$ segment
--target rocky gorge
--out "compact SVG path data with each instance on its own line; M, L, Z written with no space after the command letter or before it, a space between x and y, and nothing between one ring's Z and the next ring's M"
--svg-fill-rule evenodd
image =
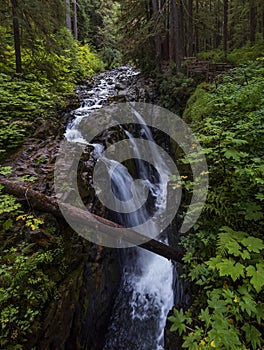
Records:
M64 221L46 214L46 218L64 237L65 274L56 280L58 287L58 296L47 305L37 329L27 342L26 349L77 349L98 350L104 348L109 325L113 309L118 293L122 275L124 261L119 250L99 246L78 237ZM25 143L22 149L9 159L5 165L11 165L16 170L9 176L9 180L20 181L22 174L34 177L34 181L27 183L30 188L50 196L54 196L54 166L59 146L66 129L66 138L76 137L77 130L69 127L85 107L89 111L95 111L105 105L113 106L119 102L137 101L155 103L157 98L154 82L141 76L138 72L129 67L119 67L112 71L100 74L78 87L77 92L80 102L74 99L64 112L60 112L58 118L54 117L41 123L37 120L34 126L36 130L32 138ZM96 196L92 181L92 174L96 161L93 147L88 146L83 154L79 163L78 174L79 190L88 210L104 217L106 213ZM35 233L33 240L39 244L52 244L52 237L45 230ZM95 140L103 144L112 143L115 138L120 138L117 130L102 134ZM109 340L107 349L121 349L120 345L110 345ZM150 345L146 345L144 349L154 350ZM172 350L174 345L165 346ZM174 278L174 285L180 282ZM139 348L131 345L131 349ZM80 107L76 109L78 103Z

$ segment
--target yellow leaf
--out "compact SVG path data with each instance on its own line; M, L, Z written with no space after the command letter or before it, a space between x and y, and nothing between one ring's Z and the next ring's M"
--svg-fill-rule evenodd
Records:
M203 346L207 344L206 343L203 339L201 340L199 345Z
M25 216L21 215L17 217L16 220L16 221L21 220L25 220L26 219Z
M214 341L215 340L211 341L210 346L214 348L216 348L216 346Z

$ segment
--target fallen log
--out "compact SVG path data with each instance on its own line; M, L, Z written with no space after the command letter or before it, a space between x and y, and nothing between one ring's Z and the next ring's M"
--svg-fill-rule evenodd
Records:
M133 230L121 226L111 221L93 214L88 211L83 210L72 205L59 202L54 198L29 188L23 185L1 178L0 180L0 184L4 186L2 191L25 201L26 204L33 209L36 209L41 211L50 213L57 217L65 219L61 212L60 207L63 207L64 214L67 213L67 216L79 223L85 224L89 227L84 237L88 239L87 232L91 229L95 231L90 234L105 234L106 240L108 235L117 240L123 240L129 243L138 245L142 248L174 261L178 262L182 262L183 254L181 250L169 246L157 240L152 239Z

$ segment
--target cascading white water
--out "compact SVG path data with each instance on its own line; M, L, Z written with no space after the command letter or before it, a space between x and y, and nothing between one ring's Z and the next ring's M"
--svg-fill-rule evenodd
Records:
M143 250L139 248L134 248L134 254L125 260L124 273L118 296L115 305L111 324L109 328L109 334L104 350L117 349L132 349L152 350L163 349L164 328L166 323L166 318L169 311L172 307L174 298L172 286L173 280L173 266L168 260L155 254ZM158 209L163 206L166 199L166 182L160 180L168 177L166 164L163 163L159 155L150 149L149 153L152 157L152 163L158 171L160 178L159 182L150 182L154 178L152 169L141 161L136 161L139 176L144 179L147 179L147 185L150 191L155 197L155 205ZM124 223L128 226L137 226L140 220L147 221L149 213L145 210L139 210L136 214L134 213L125 216L120 213L121 218L119 222ZM130 197L129 193L131 186L121 186L120 176L111 179L119 185L116 191L119 197L124 200ZM140 159L140 152L130 133L126 132L132 144L135 158ZM141 124L144 132L144 137L148 137L153 141L151 133L146 125ZM156 227L152 226L152 232ZM130 181L134 181L131 177Z
M167 315L173 304L173 266L171 262L164 258L139 248L130 248L122 252L124 265L123 276L118 295L115 303L104 350L158 350L163 349L164 337L164 329ZM107 97L116 94L115 85L119 80L137 74L131 67L124 68L120 71L116 70L107 74L101 74L96 85L82 97L82 106L74 112L75 119L68 125L65 135L68 141L88 144L78 129L78 125L82 119L88 117L91 112L100 108L107 102ZM150 147L151 163L156 170L144 161L140 161L140 150L134 140L134 136L126 129L125 133L130 142L133 150L138 178L142 179L143 184L148 188L153 200L153 206L155 210L162 210L166 203L168 175L167 168L158 152ZM127 201L133 196L133 200L137 200L137 194L130 191L134 180L125 166L103 156L103 146L99 144L93 144L94 150L94 157L103 162L111 174L111 180L113 191L119 201ZM127 227L134 227L147 220L151 214L145 205L138 210L130 214L119 214L116 207L116 220ZM154 143L151 131L139 114L135 112L140 128L138 136Z

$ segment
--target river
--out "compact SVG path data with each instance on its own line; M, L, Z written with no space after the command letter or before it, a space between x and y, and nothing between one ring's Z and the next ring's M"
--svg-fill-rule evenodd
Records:
M170 261L153 253L147 252L139 247L124 249L120 252L123 269L122 279L117 297L113 307L112 315L106 337L104 350L159 350L164 349L164 330L167 315L174 303L174 294L173 290L174 278L174 266ZM133 227L146 220L153 210L161 209L166 199L166 188L168 180L168 171L165 164L156 149L149 148L154 168L141 160L141 150L137 145L134 138L139 136L148 141L154 142L152 132L142 118L138 115L138 126L135 130L124 127L124 132L131 145L135 161L136 177L142 180L149 191L151 199L151 204L143 207L132 213L116 213L111 219L127 227ZM97 75L90 86L83 86L77 91L81 99L81 106L73 112L75 118L68 124L65 134L68 141L87 144L87 141L78 127L83 118L89 118L90 113L100 109L107 104L110 97L118 95L120 85L129 83L132 79L136 79L139 72L129 66L125 66ZM103 156L104 145L93 144L94 148L93 156L99 161L103 162L108 170L115 168L111 177L113 192L120 201L128 201L131 196L131 186L134 179L124 164L116 164L115 160ZM138 196L133 196L135 202Z

